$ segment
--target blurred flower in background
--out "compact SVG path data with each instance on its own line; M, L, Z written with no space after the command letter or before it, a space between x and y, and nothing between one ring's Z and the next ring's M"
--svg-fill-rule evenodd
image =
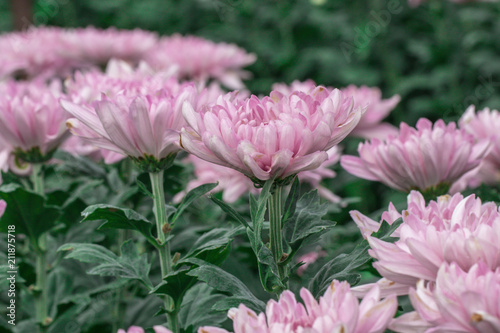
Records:
M171 67L173 65L179 68L179 76L184 79L189 79L201 82L204 84L210 79L214 79L231 89L240 89L245 87L241 80L249 77L250 73L242 70L242 68L248 66L256 61L256 56L247 52L233 44L221 43L217 43L195 36L191 36L171 35L173 36L163 37L158 44L152 51L148 53L146 60L153 68L160 70Z

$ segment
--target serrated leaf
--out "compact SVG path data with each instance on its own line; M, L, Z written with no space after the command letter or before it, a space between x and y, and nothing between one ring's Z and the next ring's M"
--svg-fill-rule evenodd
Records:
M213 196L210 196L210 199L215 203L225 212L231 217L238 222L244 227L247 228L251 228L250 226L243 216L242 216L235 210L233 208L223 201Z
M61 213L58 207L46 204L46 199L42 196L30 191L26 190L19 185L15 184L7 184L0 187L0 199L6 201L7 206L3 215L0 219L0 232L8 232L8 225L16 225L16 233L24 234L28 236L30 241L37 251L39 251L38 240L40 236L53 228L57 223Z
M257 302L253 299L249 299L245 297L241 296L233 296L231 297L227 297L223 299L216 302L212 307L213 310L226 312L232 308L237 308L241 304L243 304L252 310L258 313L265 311L265 307L263 308L263 302L259 301Z
M270 191L273 184L275 180L268 180L264 185L261 191L257 200L255 198L253 195L250 195L250 201L251 215L254 229L257 227L255 226L263 223L265 215L267 208L267 202L271 195Z
M252 249L257 259L258 268L260 281L265 290L271 293L275 292L275 287L285 287L280 281L278 273L278 268L271 251L263 242L261 238L256 235L251 229L247 229L247 233L249 238Z
M301 197L297 202L295 212L293 216L287 220L283 227L283 232L285 240L294 248L294 244L313 234L327 231L327 230L335 225L335 223L330 221L322 220L322 218L327 212L327 204L321 204L317 190L314 190Z
M282 224L283 226L287 220L294 215L300 193L300 182L297 176L295 178L290 189L288 196L285 203L284 210L282 218Z
M204 251L216 249L220 248L225 247L233 240L236 235L242 233L243 229L240 227L235 228L217 228L205 233L195 242L190 250L186 256L187 257L195 256L195 254L200 253Z
M243 298L255 305L261 310L265 308L265 303L256 298L243 282L241 281L233 275L214 265L198 260L192 260L192 262L201 266L192 270L187 275L198 277L198 280L206 282L210 287L223 292L227 292L234 296Z
M96 244L78 243L72 243L61 246L57 251L66 251L70 252L64 257L67 259L75 259L85 263L98 264L90 269L87 273L92 275L111 276L120 277L126 279L137 280L143 283L147 288L151 289L152 285L148 277L150 269L150 265L147 260L147 254L139 255L136 245L130 240L124 243L121 248L121 256L118 256L104 247Z
M157 241L152 235L151 231L153 224L142 215L132 210L104 204L88 206L81 214L84 218L82 222L86 221L105 220L105 221L98 229L126 229L139 231L153 246L158 247Z
M197 279L187 274L191 269L191 267L184 267L174 272L170 273L163 277L163 282L150 291L155 294L167 295L171 297L174 301L174 309L167 309L165 310L171 312L174 311L178 311L182 303L185 293L196 283Z
M322 295L328 286L334 279L342 281L343 280L347 280L352 286L359 282L360 276L355 270L368 262L372 259L368 253L369 245L367 241L363 240L348 254L340 254L321 268L311 281L308 288L316 298ZM398 228L401 223L401 218L390 225L384 221L382 223L378 232L372 235L372 236L388 241L396 240L390 235Z
M55 158L66 162L59 167L63 169L68 169L77 173L82 174L90 175L94 178L106 178L106 171L100 166L94 162L87 158L80 156L75 156L67 152L58 149L54 155L54 159Z
M183 212L187 208L197 199L215 188L219 183L208 183L210 184L205 184L197 187L187 193L177 208L177 210L170 221L170 224L173 225L178 218Z
M181 323L181 327L187 328L192 327L193 331L202 325L205 326L217 326L227 319L226 313L212 310L212 306L216 303L228 297L220 294L215 294L213 289L208 286L208 285L200 283L188 290L184 297L179 314L179 319Z

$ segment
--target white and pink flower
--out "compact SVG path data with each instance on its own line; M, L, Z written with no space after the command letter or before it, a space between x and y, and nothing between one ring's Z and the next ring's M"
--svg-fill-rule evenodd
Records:
M395 137L390 137L384 141L374 139L369 142L360 143L358 150L360 157L344 155L341 159L341 165L349 172L358 177L374 181L379 181L390 187L402 191L408 192L414 189L422 191L434 190L439 187L448 189L466 173L478 167L489 151L490 145L489 140L476 141L471 135L462 130L457 129L455 123L445 124L441 119L433 125L429 120L422 118L417 123L416 129L411 127L404 123L401 124L399 136Z
M325 88L320 86L309 93L296 92L288 96L277 92L272 92L269 97L261 99L254 96L244 100L235 100L233 93L219 98L216 104L198 110L188 103L184 103L183 114L189 126L181 131L181 142L185 150L209 162L233 168L255 181L265 181L272 178L282 179L300 172L316 169L329 158L327 151L344 139L358 123L364 110L353 107L352 99L345 98L339 90L329 91Z

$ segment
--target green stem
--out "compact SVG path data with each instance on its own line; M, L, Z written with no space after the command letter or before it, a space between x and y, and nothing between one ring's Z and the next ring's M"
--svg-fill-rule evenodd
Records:
M125 286L116 289L115 300L113 307L113 314L114 318L113 323L112 332L116 332L119 328L123 326L122 324L123 312L122 310L123 306L123 302L125 290ZM121 245L127 240L126 231L128 230L120 229L118 230L117 251L117 255L122 255L121 250Z
M48 317L47 284L47 267L46 250L47 234L43 234L39 237L38 244L39 251L36 251L36 288L34 296L35 300L36 319L40 326L42 333L47 331L47 325L49 322ZM32 181L34 186L34 190L37 194L44 195L44 184L42 164L32 164Z
M33 183L34 189L34 190L37 194L44 195L44 185L43 172L42 168L43 164L39 163L34 163L36 164L32 164L32 172L31 179Z
M168 224L165 206L165 199L163 185L163 178L164 170L156 173L149 173L153 191L154 209L159 245L158 251L159 253L162 278L172 272L172 260L170 250L170 245L165 236L170 233L170 227ZM171 298L167 296L164 299L165 308L167 311L167 318L170 328L173 333L178 333L179 331L178 318L175 309L172 313L168 312L174 306Z
M281 222L282 212L282 190L283 190L281 186L276 186L276 187L270 198L268 199L268 203L270 223L270 243L271 251L273 255L274 259L277 264L278 268L279 277L281 281L284 281L286 277L286 266L280 264L284 253L283 251L282 228Z

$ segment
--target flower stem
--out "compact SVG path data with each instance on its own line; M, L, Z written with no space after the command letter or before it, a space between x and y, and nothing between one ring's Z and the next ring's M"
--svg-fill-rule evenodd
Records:
M286 267L280 264L284 253L283 251L282 228L281 222L282 210L282 190L283 190L281 186L276 186L274 191L268 200L269 215L270 223L270 243L271 251L273 255L275 261L278 267L278 272L280 280L284 281L286 277Z
M165 206L165 199L163 185L163 180L164 170L154 173L149 173L153 191L154 209L159 245L158 251L159 253L162 278L172 272L172 262L170 250L170 245L168 240L166 240L166 235L170 233L170 228L168 224ZM172 300L168 295L164 299L164 304L167 311L167 318L170 328L173 333L179 333L178 317L175 309L172 309L174 305Z
M42 234L38 240L38 251L36 251L36 287L34 295L35 301L36 319L39 324L42 333L47 331L48 317L47 284L47 270L46 247L46 234ZM37 194L44 195L44 184L42 164L37 163L32 165L32 181L34 185L34 190Z

